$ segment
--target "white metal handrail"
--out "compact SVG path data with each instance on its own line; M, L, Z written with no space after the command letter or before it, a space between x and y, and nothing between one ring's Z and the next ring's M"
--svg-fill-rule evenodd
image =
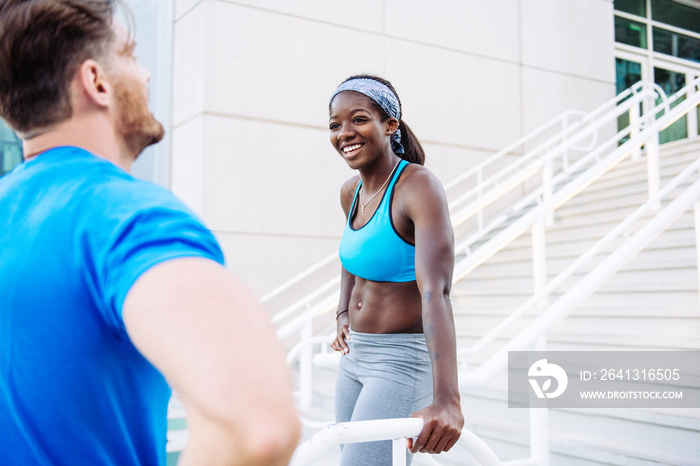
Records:
M470 199L474 198L470 203L452 216L453 225L457 226L480 212L489 205L546 167L550 169L553 161L557 158L561 158L561 170L568 174L574 170L569 166L568 153L575 148L577 143L588 138L595 137L600 129L641 103L658 95L655 86L640 82L611 101L604 104L583 119L588 125L574 124L561 133L551 138L525 154L461 196L449 205L453 210ZM606 118L596 118L603 110L610 107L612 101L617 104L608 111ZM664 98L659 110L666 108ZM485 185L492 188L483 194Z
M511 144L445 185L445 189L449 190L465 181L471 177L476 177L479 173L483 174L488 166L497 165L501 160L515 149L524 145L550 128L558 125L562 125L562 132L540 144L537 149L546 146L550 146L557 142L557 138L564 140L572 133L577 133L581 128L581 122L567 124L568 118L573 115L581 117L581 121L588 122L599 120L601 116L613 109L621 103L626 101L633 96L651 92L649 95L658 95L665 101L666 96L662 88L653 83L640 81L592 111L588 115L580 111L570 110L543 125L517 141ZM579 140L584 138L579 136Z
M337 288L315 305L310 305L305 311L283 326L279 327L277 331L277 337L282 341L304 327L306 323L314 319L318 316L333 309L337 305L339 296L339 290Z
M473 345L458 350L458 357L463 358L477 353L486 347L486 345L498 338L502 333L528 311L532 309L543 299L548 296L565 281L580 271L607 246L615 240L627 233L629 228L644 216L653 210L656 205L667 197L682 184L688 181L690 177L700 171L700 158L698 158L663 187L658 194L640 206L621 222L574 261L547 284L540 292L536 293Z
M296 449L289 466L301 466L312 465L334 447L343 444L392 440L393 466L406 466L407 438L416 438L423 428L424 422L422 418L400 418L365 421L360 421L332 424L317 433ZM496 466L501 464L498 458L485 442L468 430L463 429L457 445L468 451L483 466Z
M607 245L617 238L645 214L657 207L663 199L700 168L700 160L697 160L688 167L625 219L537 293L530 298L473 345L459 350L458 354L462 357L472 355L481 350L489 343L493 341L529 310L533 308L567 279L580 270L588 263ZM683 105L678 105L659 119L649 124L646 128L598 163L599 168L591 167L590 172L600 171L618 163L635 148L644 144L683 115L700 104L700 92L694 99L686 99ZM573 195L570 191L577 189L575 182L570 184L561 194L562 200L557 197L553 197L538 208L545 212L550 209L554 210ZM480 256L463 260L466 265L457 265L455 275L461 277L484 261ZM533 211L524 226L516 225L518 234L531 225L531 218L539 214ZM513 238L517 233L505 231L504 237ZM587 184L590 184L582 175L580 179ZM694 85L700 84L699 79Z
M267 302L292 286L298 283L326 265L330 264L334 260L338 258L337 252L334 252L286 282L269 292L261 298L261 302Z
M470 252L471 246L485 234L481 232L477 232L455 246L455 251L470 251L468 257L455 264L454 281L458 281L521 235L539 218L549 212L553 212L578 193L631 154L633 150L658 138L658 132L667 127L696 106L700 100L700 93L696 92L695 99L684 98L700 81L696 80L668 100L682 102L668 112L668 102L662 102L649 111L639 121L640 128L636 129L631 127L624 128L570 167L572 172L588 167L575 178L561 187L556 193L552 192L549 199L544 200L545 186L540 186L518 202L525 205L537 202L538 206L533 208L475 252ZM635 135L601 159L602 153L617 145L620 139L631 135L634 131ZM563 172L553 178L553 183L564 182L567 173ZM518 208L511 208L507 214L501 214L500 223L504 222ZM662 110L666 112L663 116L650 122L650 118ZM658 157L658 154L650 154L651 157ZM595 159L599 162L592 164Z
M573 287L559 298L531 323L529 324L478 368L474 371L464 374L460 381L460 389L465 390L481 387L497 373L505 369L507 365L507 352L528 349L542 335L568 314L575 306L589 296L625 264L682 214L692 208L700 197L700 181L696 181L629 239L592 270ZM693 166L693 171L697 171L697 166Z
M335 289L340 284L340 274L336 274L333 278L317 288L306 296L298 300L284 310L272 317L272 322L276 324L293 315L298 310L308 306L308 303L315 299Z

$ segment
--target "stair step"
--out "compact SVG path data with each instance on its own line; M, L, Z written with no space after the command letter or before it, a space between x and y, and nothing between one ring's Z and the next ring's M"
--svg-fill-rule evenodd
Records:
M572 316L602 317L621 318L634 318L657 317L662 316L665 318L697 318L700 316L700 308L698 305L692 306L686 306L654 307L642 305L638 306L631 306L628 302L626 306L601 307L603 306L587 307L585 303L578 306L573 312ZM514 309L497 307L485 308L480 308L456 306L453 313L456 318L467 317L471 319L503 319L511 314Z
M606 334L600 332L590 333L571 332L563 333L555 330L547 335L548 349L553 350L610 350L638 350L642 351L654 349L659 350L700 350L700 340L697 336L693 337L651 334L643 335L628 335Z
M700 145L695 144L680 150L670 150L665 146L659 158L660 172L673 172L677 173L698 158L697 154L700 149ZM626 180L631 178L638 174L642 174L646 176L648 160L645 154L644 156L638 159L627 158L619 163L601 178L606 181L613 181Z

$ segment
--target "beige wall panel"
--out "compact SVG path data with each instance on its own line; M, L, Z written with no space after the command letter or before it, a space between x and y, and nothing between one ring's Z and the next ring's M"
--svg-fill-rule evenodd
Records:
M387 7L386 22L386 34L391 37L404 39L513 62L519 61L519 21L518 0L465 1L461 0L386 0Z
M343 78L359 71L381 71L384 65L382 39L377 35L291 16L218 1L209 1L207 5L207 45L204 51L207 57L206 110L210 112L325 127L328 120L327 106L330 93Z
M340 239L331 238L327 239L254 235L215 231L216 235L225 254L228 269L247 283L260 297L337 250Z
M204 137L204 118L200 116L172 130L171 188L173 192L191 208L201 216L204 210L203 200L204 184L205 180L204 173L205 156L204 151L205 144Z
M206 11L204 5L199 4L180 20L175 23L173 31L173 90L172 111L172 122L173 128L193 117L201 114L204 110L205 84L205 77L208 72L206 65L204 51L207 47L206 36Z
M606 0L437 0L431 3L417 0L175 0L173 126L173 190L199 213L220 238L231 268L262 294L336 250L345 219L338 202L340 184L353 174L328 143L328 97L338 83L350 75L365 72L383 75L395 84L404 106L405 118L425 146L429 167L445 183L569 107L588 111L614 95L613 22L612 3Z
M589 80L577 77L526 68L523 73L524 114L523 119L525 133L531 132L543 124L567 110L572 109L588 112L593 110L615 96L615 83L607 83Z
M406 121L420 139L426 141L437 141L469 148L497 150L504 145L503 141L516 139L519 135L520 92L519 83L519 67L515 64L419 44L390 39L387 46L393 51L387 58L387 76L392 82L400 95Z
M525 66L536 67L613 83L615 78L614 59L614 45L613 6L611 2L598 0L522 0L522 60Z
M385 2L376 0L286 0L218 0L224 2L246 5L257 9L268 10L280 15L296 16L327 23L334 24L349 28L374 32L382 32L385 13Z
M353 174L345 163L331 147L326 130L226 117L206 116L205 121L205 144L206 150L204 216L211 228L220 231L288 235L306 235L312 237L338 237L342 231L344 217L339 202L340 185Z

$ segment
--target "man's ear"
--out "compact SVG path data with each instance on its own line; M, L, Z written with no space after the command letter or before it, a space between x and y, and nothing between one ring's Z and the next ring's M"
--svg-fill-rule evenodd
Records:
M88 100L101 107L109 107L112 97L112 85L106 72L102 65L93 59L88 59L82 63L78 70L78 82L83 93Z

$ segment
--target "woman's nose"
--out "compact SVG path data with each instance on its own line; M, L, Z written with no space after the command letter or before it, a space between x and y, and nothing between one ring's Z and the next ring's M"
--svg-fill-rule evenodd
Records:
M338 132L337 137L338 141L347 139L351 137L354 133L354 132L350 126L351 125L342 125L339 131Z

